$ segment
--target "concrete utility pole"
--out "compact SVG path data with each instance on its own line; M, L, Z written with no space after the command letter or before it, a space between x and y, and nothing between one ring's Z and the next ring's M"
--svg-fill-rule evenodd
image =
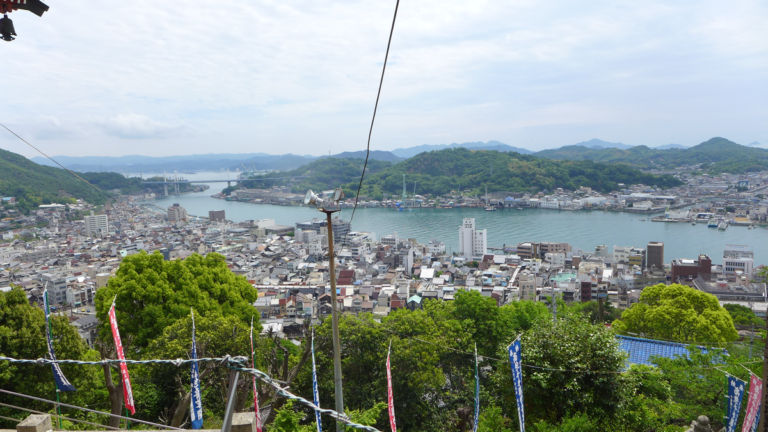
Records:
M765 388L765 383L768 382L768 336L765 339L764 361L763 374L762 381L763 379L763 390L762 395L760 417L758 429L757 428L758 432L768 432L767 424L765 420L767 413L766 412L768 396L768 392ZM768 331L768 321L766 321L766 328Z
M324 200L316 196L312 190L309 190L304 200L304 205L314 205L327 216L327 225L330 271L331 296L332 306L332 320L333 336L334 364L335 402L336 413L344 414L341 362L340 353L340 343L338 319L338 309L336 289L334 242L332 223L332 214L340 211L339 201L344 198L344 192L339 188L334 191L332 199L327 206L331 208L326 209ZM340 422L336 420L336 432L342 432L345 426Z

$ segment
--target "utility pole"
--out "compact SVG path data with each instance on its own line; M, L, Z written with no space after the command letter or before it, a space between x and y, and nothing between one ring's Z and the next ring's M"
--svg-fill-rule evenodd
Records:
M344 412L341 363L340 354L340 343L338 319L338 310L336 286L335 264L334 243L332 224L332 214L340 210L327 210L323 209L322 212L326 213L327 220L330 273L332 312L333 343L334 357L334 371L335 393L336 411L341 414ZM336 420L336 428L337 432L343 431L343 424Z
M309 190L304 200L304 205L316 205L320 211L326 214L327 218L327 225L330 271L331 296L332 306L332 316L334 363L335 404L336 412L340 414L344 413L342 378L340 351L340 343L338 318L338 309L336 289L335 259L334 248L334 240L332 224L332 214L340 211L339 201L344 198L344 192L339 188L335 190L331 203L328 203L330 208L326 209L324 205L326 201L317 197L312 190ZM342 432L345 426L337 420L336 423L336 432Z

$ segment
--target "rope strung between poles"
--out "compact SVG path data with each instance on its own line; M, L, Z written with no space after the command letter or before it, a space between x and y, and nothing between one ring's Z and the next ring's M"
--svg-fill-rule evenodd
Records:
M44 412L21 407L16 406L8 404L0 403L0 406L4 406L7 407L37 414L49 415L53 417L75 422L78 422L94 426L106 428L110 430L120 430L119 428L115 428L110 426L98 424L83 420L77 419L72 418L61 415L53 414Z
M33 360L29 359L17 359L0 355L0 361L8 361L13 363L36 364L43 365L56 363L63 364L97 365L118 363L135 364L172 364L178 367L184 364L196 362L217 362L228 369L249 373L272 387L281 395L291 400L297 401L322 414L327 414L350 427L371 432L382 432L375 428L358 424L352 421L348 417L333 410L321 408L307 400L290 392L280 385L279 381L271 378L268 374L256 369L246 367L247 358L243 356L227 356L215 358L184 359L122 360L105 359L100 361L54 360L42 358ZM0 392L22 397L53 403L52 401L20 394L1 389ZM60 406L73 408L104 415L113 416L112 414L102 412L66 404ZM130 421L143 423L170 429L180 430L182 429L146 422L129 417ZM120 416L114 415L114 417L127 418Z

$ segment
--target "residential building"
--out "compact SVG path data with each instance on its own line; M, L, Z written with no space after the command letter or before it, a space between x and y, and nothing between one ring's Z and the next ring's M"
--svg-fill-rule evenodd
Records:
M536 277L535 273L532 273L527 270L523 270L518 277L521 297L521 300L536 301Z
M706 281L710 278L712 271L712 265L711 258L703 254L698 256L698 260L686 259L676 259L671 261L671 282L676 283L680 280L687 280L691 281L700 276Z
M746 275L748 279L751 279L754 265L754 253L749 248L749 246L739 245L726 245L723 257L723 273L726 275L735 275L739 273Z
M105 214L94 215L92 211L90 216L84 216L85 230L86 235L90 236L99 235L99 236L108 234L109 230L109 225L108 216Z
M209 212L209 221L212 222L223 222L225 219L225 210L212 210L210 211Z
M58 252L57 248L42 248L38 249L33 249L27 251L21 255L21 262L25 263L34 262L41 260L46 260L57 256Z
M479 230L476 229L474 218L465 218L462 225L459 230L459 250L461 254L467 258L482 257L485 253L487 249L487 229Z
M664 242L649 242L646 249L646 264L649 269L663 269L664 261Z
M434 239L429 241L428 245L428 252L432 254L440 254L445 253L445 243L441 241Z
M168 207L167 213L168 215L168 220L173 222L180 221L187 221L187 214L186 210L177 203L174 203L172 206Z

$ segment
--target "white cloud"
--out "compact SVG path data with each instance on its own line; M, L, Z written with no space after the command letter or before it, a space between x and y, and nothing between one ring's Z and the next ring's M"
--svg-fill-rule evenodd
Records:
M0 118L59 119L25 123L34 137L55 146L56 140L79 139L78 148L66 147L72 155L144 153L155 155L210 152L212 142L227 152L276 151L302 154L361 149L365 144L395 1L224 0L202 9L194 3L141 0L108 3L93 9L86 0L71 0L66 7L55 4L41 19L23 11L12 14L19 38L3 46L3 73L14 78L14 85L4 87ZM713 0L649 1L644 2L496 0L423 0L401 3L373 140L379 150L426 143L495 140L530 148L570 144L595 137L632 144L697 143L715 135L747 143L767 134L768 107L763 99L768 90L768 31L763 23L768 13L768 4L760 0L740 0L724 3Z
M145 115L135 114L119 114L94 122L107 134L118 138L135 139L160 138L177 134L187 127L180 124L172 124L156 121Z

